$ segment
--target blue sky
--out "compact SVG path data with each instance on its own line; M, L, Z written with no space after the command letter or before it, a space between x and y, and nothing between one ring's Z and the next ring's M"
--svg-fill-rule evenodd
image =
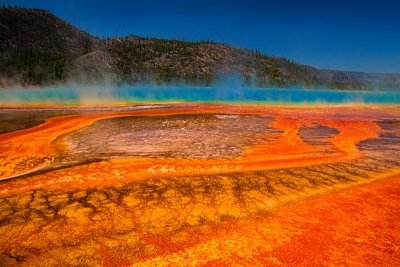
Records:
M268 1L242 0L221 1L213 0L148 0L144 1L94 0L7 0L8 4L46 9L88 32L102 36L122 36L130 34L145 36L194 40L209 39L238 46L256 49L271 55L288 57L300 63L312 65L320 68L375 72L393 72L400 73L400 1L391 0L361 1L342 0L332 1L308 1L272 0Z

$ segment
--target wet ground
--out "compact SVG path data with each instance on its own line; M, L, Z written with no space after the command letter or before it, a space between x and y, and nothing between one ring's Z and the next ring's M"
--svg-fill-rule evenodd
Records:
M255 266L276 265L363 265L370 264L392 266L400 263L399 221L400 189L399 179L400 171L400 111L395 107L287 108L200 105L186 107L150 108L135 110L103 111L56 115L45 118L38 112L36 125L26 124L18 131L12 126L2 126L0 140L0 264L7 266L33 266L78 265L82 266L179 265L206 265L221 266L234 264Z
M55 145L62 143L68 147L68 151L62 155L64 162L71 158L77 158L84 159L120 157L137 157L190 158L205 159L232 158L242 156L244 147L268 141L268 135L278 131L271 128L272 117L267 117L244 115L190 114L153 117L131 117L107 119L95 122L88 127L79 130L69 135L54 140Z

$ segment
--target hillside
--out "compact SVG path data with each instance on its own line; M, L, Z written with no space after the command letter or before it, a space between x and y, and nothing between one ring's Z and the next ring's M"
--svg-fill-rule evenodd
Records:
M268 56L257 51L237 48L212 42L190 42L130 36L122 38L99 39L86 33L44 10L17 8L0 8L0 87L9 87L15 85L29 86L54 84L68 81L83 82L96 82L103 80L114 83L133 83L147 81L159 83L180 82L195 84L208 85L222 75L233 74L241 76L245 81L260 86L271 86L280 87L296 85L308 87L326 87L340 89L366 89L371 88L396 89L400 88L400 74L372 74L325 70L320 70L313 67L299 64L287 59Z

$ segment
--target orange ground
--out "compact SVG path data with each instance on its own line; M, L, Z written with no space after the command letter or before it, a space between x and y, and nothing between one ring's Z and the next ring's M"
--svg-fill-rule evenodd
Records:
M322 163L348 161L361 156L355 145L360 141L376 137L381 131L374 121L363 119L359 120L342 118L330 118L332 114L340 114L340 109L306 109L287 109L256 107L218 106L200 106L202 107L179 108L159 110L141 110L132 112L104 113L96 113L88 115L67 116L51 119L41 125L25 130L0 135L0 156L5 158L30 157L36 156L44 159L42 165L34 165L32 169L40 168L48 162L56 153L55 149L51 142L57 137L89 125L95 121L113 117L136 116L153 116L177 114L214 113L274 115L276 119L273 126L277 129L282 130L283 134L277 134L275 141L247 148L245 156L231 160L188 160L150 159L142 158L113 160L86 165L79 168L74 167L73 171L78 173L83 172L105 174L117 166L129 166L128 172L135 175L135 180L147 179L155 176L160 177L171 175L171 170L174 176L193 174L203 174L224 173L228 171L248 171L283 167L304 166ZM341 132L329 140L336 149L336 153L327 155L321 152L318 148L304 143L297 134L301 126L311 126L316 123L337 129ZM0 180L30 172L29 168L16 172L12 161L8 166L3 166ZM110 177L107 181L102 180L92 181L80 181L78 187L89 186L99 186L98 182L104 186L115 183ZM67 186L74 186L74 181L70 183L63 181L51 181L51 188L63 188ZM39 181L42 185L48 188L47 181ZM128 177L124 177L127 182L131 181ZM42 188L35 185L30 185L34 188ZM351 109L345 112L351 113Z
M397 157L383 151L361 151L357 145L366 140L381 138L382 133L399 134L381 128L376 121L384 118L400 116L398 107L336 107L294 108L284 107L201 105L196 106L117 112L106 112L55 117L38 126L0 135L0 242L0 265L9 266L77 266L265 266L400 266L400 165ZM270 136L272 141L245 148L243 156L232 159L201 159L128 157L110 159L30 175L31 172L49 166L57 154L68 150L68 144L54 144L55 138L71 133L102 119L130 116L157 116L195 113L268 115L274 117L272 127L282 132ZM311 127L316 124L337 129L338 133L324 141L331 143L334 151L327 154L320 146L307 144L299 136L300 127Z
M187 231L181 235L186 235L185 241L182 245L188 248L181 250L176 244L170 243L168 236L161 236L151 242L165 255L141 262L138 266L152 266L165 263L176 265L192 264L210 266L387 266L400 266L400 176L379 182L372 183L317 197L310 198L269 213L259 215L254 218L237 222L228 222L207 227L199 231ZM104 254L104 264L112 267L114 258L112 254Z

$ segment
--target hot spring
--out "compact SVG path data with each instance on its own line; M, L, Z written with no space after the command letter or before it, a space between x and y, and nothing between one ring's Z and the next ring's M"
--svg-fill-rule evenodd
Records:
M299 105L306 104L400 104L400 91L345 91L321 89L279 88L261 88L237 86L217 86L207 87L185 86L156 86L152 85L108 87L98 86L68 86L37 88L30 89L22 88L0 90L0 105L32 105L36 104L61 105L103 105L139 103L180 102L211 102L230 103L291 104Z

